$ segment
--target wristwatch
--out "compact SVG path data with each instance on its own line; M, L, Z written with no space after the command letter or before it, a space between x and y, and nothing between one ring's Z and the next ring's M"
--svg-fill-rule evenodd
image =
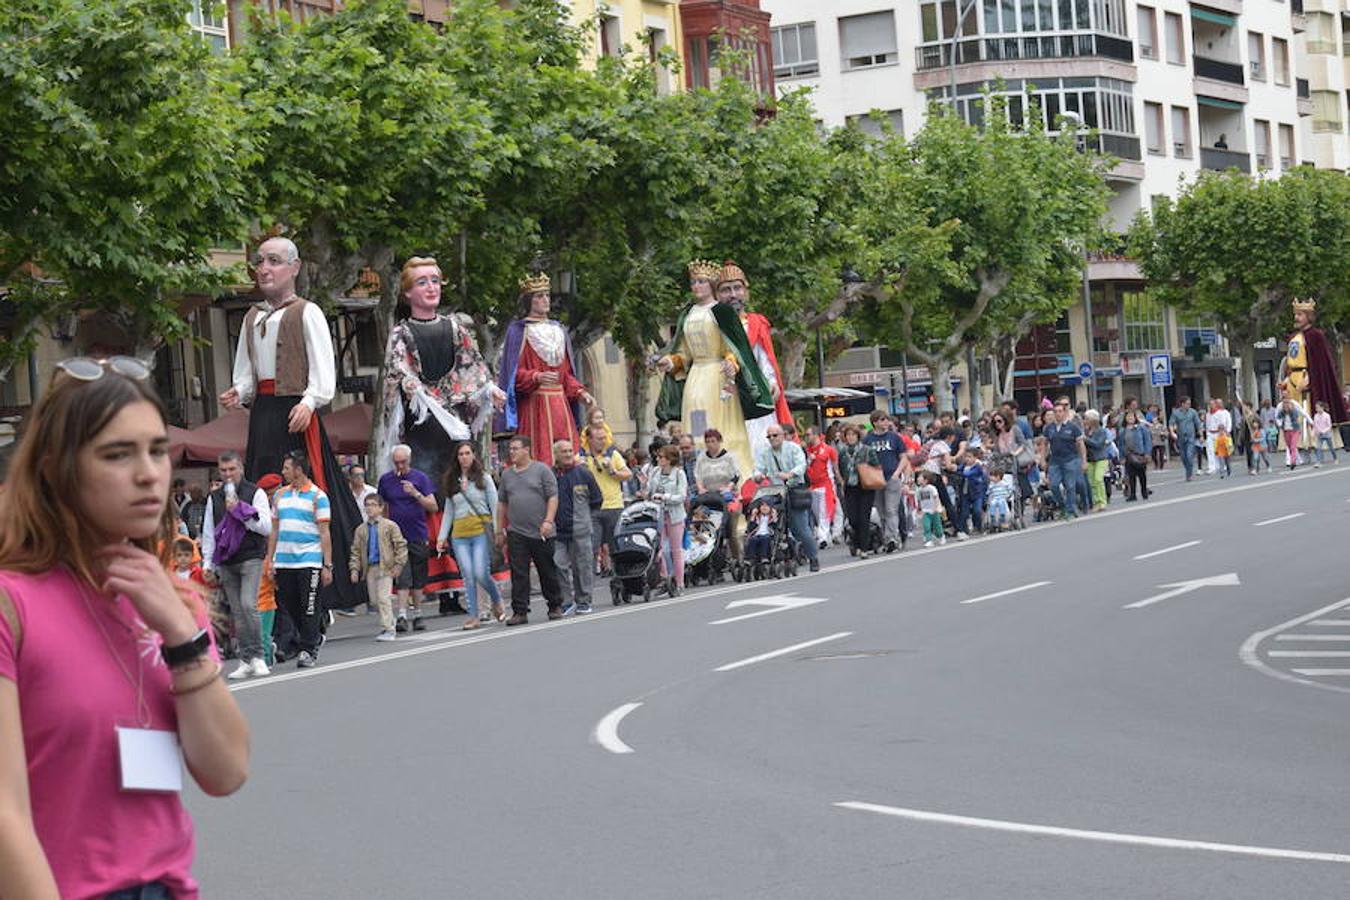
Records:
M165 645L161 647L161 654L164 661L170 668L187 664L206 654L209 649L211 641L207 629L202 628L189 641L172 646Z

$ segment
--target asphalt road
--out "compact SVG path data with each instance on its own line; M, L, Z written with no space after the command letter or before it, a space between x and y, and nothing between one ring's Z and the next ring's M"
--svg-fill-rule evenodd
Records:
M541 624L462 635L456 619L434 620L446 629L393 645L372 644L373 619L342 620L317 669L301 674L286 666L237 693L254 731L254 762L248 787L225 801L188 796L199 828L198 874L206 897L367 898L1013 898L1329 898L1350 896L1350 716L1350 608L1345 537L1350 518L1350 466L1183 484L1165 475L1153 499L1081 520L858 562L834 550L818 576L693 591L674 601L611 609L580 619ZM784 610L740 602L785 595L798 602Z

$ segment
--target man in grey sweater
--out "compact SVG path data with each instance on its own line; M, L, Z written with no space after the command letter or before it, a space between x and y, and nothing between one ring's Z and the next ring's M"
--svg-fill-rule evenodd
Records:
M538 573L541 589L546 601L550 620L561 618L561 594L553 548L556 529L555 520L558 509L558 483L551 469L532 458L531 441L527 435L516 435L509 443L510 465L503 470L498 498L497 543L506 549L510 568L513 615L506 621L509 626L527 624L530 607L530 565L532 561Z

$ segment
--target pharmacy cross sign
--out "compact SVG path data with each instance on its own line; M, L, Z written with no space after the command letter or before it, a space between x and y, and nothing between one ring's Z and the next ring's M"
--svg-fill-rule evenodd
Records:
M1208 355L1211 349L1208 343L1204 342L1197 334L1186 347L1186 353L1194 362L1198 363L1203 362Z

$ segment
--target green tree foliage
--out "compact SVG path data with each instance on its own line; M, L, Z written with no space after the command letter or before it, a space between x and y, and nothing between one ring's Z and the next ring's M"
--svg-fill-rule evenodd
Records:
M1150 214L1140 213L1129 236L1131 254L1138 258L1152 295L1185 311L1213 315L1243 361L1248 390L1253 391L1253 342L1292 329L1289 306L1294 297L1317 297L1320 325L1337 332L1350 326L1350 179L1344 173L1300 167L1278 179L1255 179L1239 172L1205 173L1175 200L1161 200Z
M180 337L186 330L173 297L184 290L206 289L223 279L209 264L210 249L240 239L246 211L242 171L252 156L233 97L222 76L222 62L189 27L180 0L14 0L0 4L0 101L4 122L0 132L0 283L6 284L14 317L10 338L0 343L0 374L28 354L45 326L79 312L101 311L117 315L130 335Z
M872 300L863 308L863 332L932 368L940 408L950 399L950 369L970 343L988 342L1012 328L1052 319L1077 299L1073 286L1083 263L1082 248L1094 242L1109 193L1102 176L1107 161L1077 149L1072 135L1051 136L1039 125L1039 115L1028 115L1028 127L1019 130L1008 123L1000 97L985 97L989 113L983 128L973 127L935 108L923 130L909 143L894 134L879 141L859 218L868 250L862 268Z

